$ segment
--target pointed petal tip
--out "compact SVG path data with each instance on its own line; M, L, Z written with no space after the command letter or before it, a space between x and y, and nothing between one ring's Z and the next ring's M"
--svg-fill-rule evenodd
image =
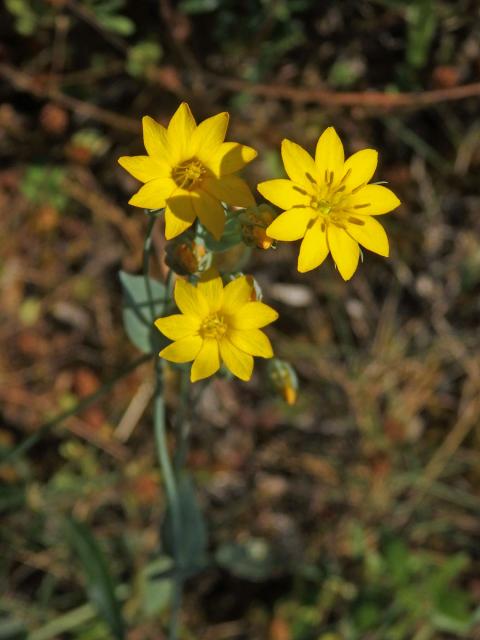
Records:
M129 200L128 203L129 205L141 208L145 208L143 207L139 207L139 205L135 204L135 196L138 194L134 194Z

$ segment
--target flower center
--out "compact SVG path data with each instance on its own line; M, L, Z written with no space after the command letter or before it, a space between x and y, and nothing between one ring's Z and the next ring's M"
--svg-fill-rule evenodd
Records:
M181 163L172 169L172 177L178 187L188 190L191 190L201 182L206 171L205 167L195 158Z
M227 325L223 316L217 313L213 313L203 320L200 329L200 333L203 338L213 338L218 339L222 338L225 334L227 330Z

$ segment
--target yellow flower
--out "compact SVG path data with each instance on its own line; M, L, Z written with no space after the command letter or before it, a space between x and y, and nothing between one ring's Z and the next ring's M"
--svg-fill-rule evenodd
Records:
M366 248L383 256L389 256L389 243L384 229L374 217L392 211L401 203L391 190L378 184L367 184L375 173L378 153L372 149L365 149L353 154L345 162L343 146L333 127L328 127L319 138L316 149L315 160L300 146L288 140L282 142L282 156L288 179L269 180L258 185L258 190L268 200L285 210L267 229L267 234L274 239L288 241L302 239L298 261L298 271L305 272L318 267L330 253L342 277L346 280L350 279L356 270L360 254L359 244Z
M157 319L155 325L160 331L174 342L162 350L159 355L167 360L178 363L193 362L190 381L194 382L210 376L217 372L222 361L233 374L243 380L250 380L253 368L253 356L268 358L274 357L269 339L260 329L278 318L277 312L262 302L251 301L252 287L244 275L224 286L220 277L207 271L196 287L183 280L176 280L174 295L176 303L181 313Z
M178 235L191 226L197 217L216 239L220 239L224 229L225 217L222 202L232 206L247 207L255 204L251 191L245 182L234 174L255 158L257 153L253 148L233 142L224 142L229 115L225 112L206 119L197 126L189 107L186 103L182 103L173 116L167 129L148 116L143 117L143 133L144 143L148 156L125 156L118 159L119 164L138 180L145 183L128 203L148 210L165 208L166 238L170 239Z

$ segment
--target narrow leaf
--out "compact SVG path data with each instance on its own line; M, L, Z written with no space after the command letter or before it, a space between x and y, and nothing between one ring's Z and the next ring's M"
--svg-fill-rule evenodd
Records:
M108 625L114 637L118 640L122 640L125 636L124 624L120 605L116 597L114 583L108 568L106 559L94 536L86 525L70 517L66 522L66 529L69 540L81 563L85 574L89 598Z

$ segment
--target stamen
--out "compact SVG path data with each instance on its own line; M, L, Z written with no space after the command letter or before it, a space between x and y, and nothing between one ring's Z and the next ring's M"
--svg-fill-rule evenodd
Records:
M364 221L354 217L350 217L349 216L348 221L354 224L362 226L366 224L365 223Z
M308 180L314 185L318 184L316 182L316 181L310 173L306 172L305 175Z
M366 203L362 204L354 205L353 209L359 209L364 208L370 206L371 203Z
M365 184L361 184L354 188L351 192L351 194L355 194L356 193L365 186Z
M294 190L303 195L309 195L307 191L295 185L293 186L293 190Z
M193 189L203 178L206 171L205 167L195 158L191 159L178 165L172 169L172 177L178 187L188 190Z
M223 316L214 313L204 319L200 328L200 335L204 338L210 338L219 339L223 337L227 330L227 325Z
M351 168L349 168L342 178L339 184L340 185L344 184L344 183L347 179L351 173Z
M334 173L335 172L331 171L329 173L329 179L327 183L329 187L332 185L334 178Z

